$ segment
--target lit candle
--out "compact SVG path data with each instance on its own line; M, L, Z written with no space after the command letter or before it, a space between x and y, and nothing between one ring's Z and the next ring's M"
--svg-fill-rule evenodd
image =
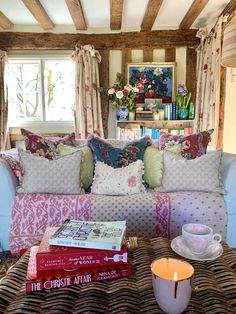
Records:
M177 259L169 258L162 258L154 261L151 265L152 276L154 292L157 302L161 309L165 312L173 314L178 314L183 312L187 308L191 295L191 287L190 280L194 272L193 267L189 263Z

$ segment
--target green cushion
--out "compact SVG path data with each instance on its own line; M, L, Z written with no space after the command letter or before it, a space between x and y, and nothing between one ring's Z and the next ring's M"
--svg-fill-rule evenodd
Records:
M149 184L149 187L154 188L158 187L162 184L161 183L163 172L163 153L157 149L151 146L146 148L144 155L144 181Z
M66 145L59 144L57 147L59 151L60 155L67 155L79 150L83 151L83 158L81 164L81 178L82 186L85 190L86 189L92 184L93 178L94 165L93 156L91 150L88 146L79 147L75 147Z

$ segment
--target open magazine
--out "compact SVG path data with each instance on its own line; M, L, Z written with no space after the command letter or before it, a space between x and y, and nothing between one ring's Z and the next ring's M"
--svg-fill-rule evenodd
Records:
M49 242L50 245L68 246L72 247L91 248L98 249L120 251L126 228L126 221L95 222L91 221L80 221L67 219L59 229L50 237Z

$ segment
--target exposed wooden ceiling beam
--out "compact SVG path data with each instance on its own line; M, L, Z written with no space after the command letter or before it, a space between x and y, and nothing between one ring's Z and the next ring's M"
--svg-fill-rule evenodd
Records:
M129 32L113 34L66 34L42 33L8 32L0 32L0 49L8 50L25 49L36 49L40 50L47 49L74 49L75 44L79 42L83 45L92 43L96 49L120 49L124 48L137 49L143 49L151 47L154 49L160 48L183 47L195 47L199 45L200 41L196 36L197 30L190 29L186 30L160 30L148 32L145 31L141 32Z
M122 20L123 4L123 0L110 0L110 29L113 30L120 30L121 28Z
M227 14L231 15L234 11L236 14L235 10L236 12L236 0L231 0L225 7L222 12L221 15L225 15Z
M163 0L149 0L145 14L141 25L141 30L144 31L149 31L151 30L156 18L161 6L163 2Z
M87 30L87 27L86 22L84 16L83 9L80 0L66 0L66 3L68 8L74 24L76 28L76 30Z
M202 11L209 1L210 0L194 0L193 4L190 7L180 24L179 28L182 29L189 29L192 25L193 23Z
M48 30L53 28L54 26L54 24L50 18L39 0L22 0L25 5L27 8L38 22L44 30Z
M13 27L13 23L0 11L0 27L2 27L4 29L9 29Z

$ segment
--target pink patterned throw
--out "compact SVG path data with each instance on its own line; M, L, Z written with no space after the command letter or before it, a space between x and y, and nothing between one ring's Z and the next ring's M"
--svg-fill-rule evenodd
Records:
M166 238L170 238L170 231L171 211L171 202L170 197L167 193L163 193L153 192L154 196L156 200L156 204L155 208L156 214L156 224L155 228L156 232L156 236L164 237Z
M12 210L12 221L9 239L11 252L15 255L19 255L20 251L30 246L41 239L47 226L59 226L67 218L79 220L90 220L90 213L92 202L92 198L88 195L66 195L44 194L19 194L15 199Z

